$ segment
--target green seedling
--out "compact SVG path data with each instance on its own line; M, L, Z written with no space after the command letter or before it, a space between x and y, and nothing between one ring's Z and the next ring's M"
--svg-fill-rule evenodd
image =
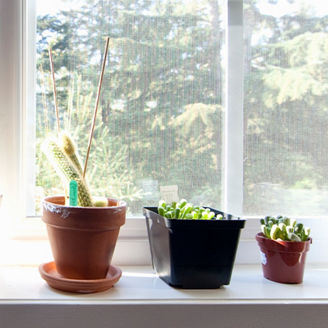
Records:
M223 219L223 215L219 213L216 217L214 212L209 209L198 206L193 206L193 204L189 203L184 199L183 199L178 202L172 202L171 204L167 204L164 200L159 201L158 210L158 214L164 217L172 219L178 219L197 220L201 219L202 220L210 220L214 219L221 220Z

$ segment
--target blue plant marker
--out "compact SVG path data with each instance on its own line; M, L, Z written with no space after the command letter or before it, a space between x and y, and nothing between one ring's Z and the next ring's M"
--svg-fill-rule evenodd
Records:
M71 180L69 184L69 205L72 206L77 206L78 204L78 184L75 180Z

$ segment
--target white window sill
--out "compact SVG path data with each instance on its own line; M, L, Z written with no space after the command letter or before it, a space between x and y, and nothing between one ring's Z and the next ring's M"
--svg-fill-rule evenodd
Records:
M50 288L40 277L37 266L2 265L0 269L0 326L13 328L18 327L59 327L63 325L73 327L171 327L217 327L220 323L220 327L276 327L277 323L292 327L325 327L328 320L328 267L307 266L303 284L295 285L278 284L264 279L259 265L235 265L230 285L219 289L207 290L189 290L172 288L159 279L149 266L121 267L123 275L115 287L105 292L86 295L64 293Z
M50 246L47 236L46 229L46 225L42 222L41 218L27 218L17 223L12 229L14 231L8 236L9 227L1 224L0 235L0 249L10 249L10 252L0 252L0 265L26 265L28 266L50 261L52 257ZM144 217L127 219L125 225L121 228L118 241L115 249L113 261L118 265L125 266L151 265L151 257L145 219ZM328 247L328 240L326 234L328 227L328 221L325 217L315 219L301 219L304 224L311 227L311 234L313 241L306 259L307 264L314 265L328 266L328 258L324 255L325 251ZM245 228L242 229L235 261L236 264L258 264L261 260L258 246L254 237L258 233L260 228L259 219L249 218L246 222ZM14 220L9 219L4 222L11 222Z

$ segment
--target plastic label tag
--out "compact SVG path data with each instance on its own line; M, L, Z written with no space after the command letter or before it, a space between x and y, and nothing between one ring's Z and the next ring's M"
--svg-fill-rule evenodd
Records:
M69 206L77 206L78 204L78 184L75 180L71 180L69 184Z
M178 192L178 186L176 185L170 185L166 186L160 186L160 191L161 199L165 200L168 203L170 203L174 201L179 201Z

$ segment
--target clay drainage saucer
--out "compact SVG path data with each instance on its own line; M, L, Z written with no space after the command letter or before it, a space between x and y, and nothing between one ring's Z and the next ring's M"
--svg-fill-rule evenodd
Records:
M78 293L92 293L104 291L110 288L120 279L122 272L118 267L112 265L111 264L106 277L102 279L89 280L85 280L71 279L65 278L57 272L55 262L47 262L49 263L44 263L39 266L39 271L41 276L51 287L62 291Z

